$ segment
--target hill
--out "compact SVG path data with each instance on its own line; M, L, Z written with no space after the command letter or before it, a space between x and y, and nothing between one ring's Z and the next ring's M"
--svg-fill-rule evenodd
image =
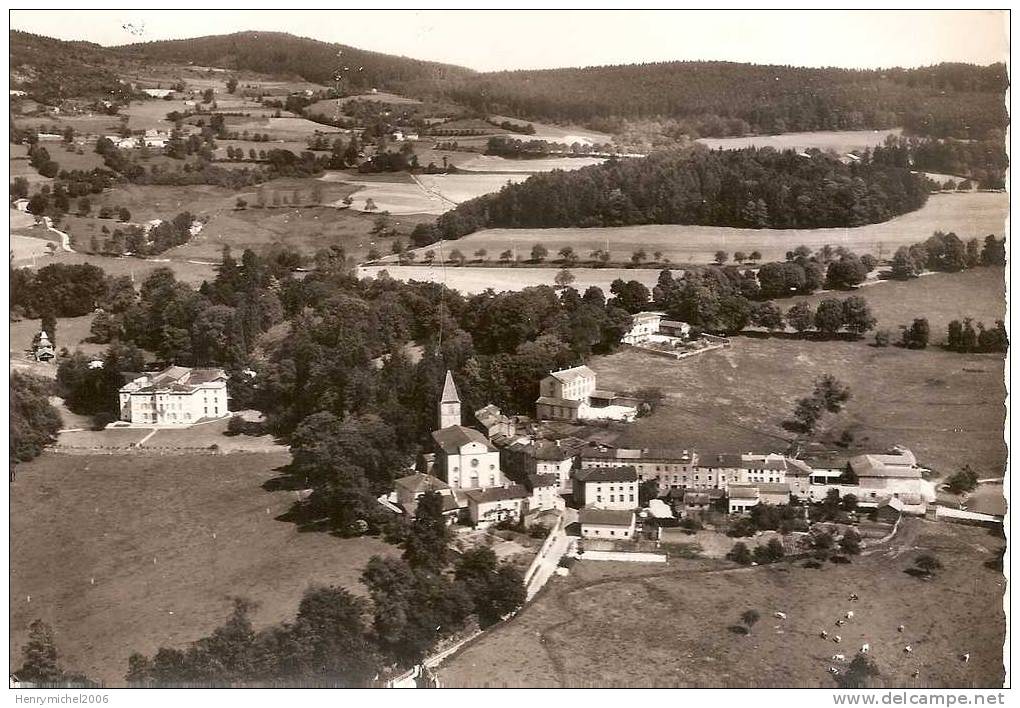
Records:
M423 91L449 80L465 78L473 74L471 70L456 66L385 54L296 36L285 33L248 31L233 34L132 44L114 48L125 55L172 62L191 63L273 75L299 76L310 82L332 85L338 62L337 51L342 51L341 64L350 68L345 75L345 91L385 88L399 92L405 85L413 83Z
M532 120L581 123L595 129L617 134L626 121L657 120L677 121L665 129L704 137L797 131L879 129L902 126L911 132L940 137L982 138L992 129L1004 129L1008 121L1003 99L1008 80L1002 63L984 67L962 64L946 64L916 69L857 70L685 61L612 66L500 72L447 77L441 89L445 98L488 113L504 113Z
M67 98L82 98L127 101L131 90L119 81L117 73L113 69L117 59L109 50L97 44L86 42L70 42L12 30L9 34L9 52L11 88L25 90L36 100L48 104L55 104Z

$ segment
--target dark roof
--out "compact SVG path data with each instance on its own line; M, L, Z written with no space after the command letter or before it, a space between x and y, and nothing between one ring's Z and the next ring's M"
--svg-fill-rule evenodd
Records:
M748 486L730 485L727 491L730 498L737 499L757 499L759 496L759 491L757 486Z
M564 407L579 408L582 403L579 401L559 398L546 396L541 396L536 401L536 405L547 405Z
M528 491L521 485L514 484L504 487L495 487L491 488L466 490L464 494L468 499L478 504L506 500L527 498L529 495Z
M744 460L740 454L721 454L714 457L707 457L702 460L701 467L716 467L742 469L753 469L786 470L786 465L785 460Z
M405 476L394 481L394 486L404 488L415 494L427 491L435 491L443 489L450 489L446 483L435 476L421 473Z
M588 507L584 507L579 512L579 520L582 525L587 524L610 526L622 526L629 527L633 520L634 512L627 510L617 510L599 509Z
M760 493L765 494L789 494L791 490L789 484L783 483L757 483L756 485Z
M589 398L608 399L612 399L616 397L616 392L614 391L595 389L590 394Z
M469 443L477 443L485 446L488 451L496 451L496 449L484 435L476 430L462 426L456 425L432 432L432 437L440 448L448 454L455 454L459 453L460 448Z
M441 402L459 402L460 400L451 372L448 370L446 374L441 400Z
M559 482L559 479L557 475L550 473L545 473L541 474L533 474L529 475L528 480L532 488L536 488L554 486L558 486Z
M620 466L616 467L600 467L575 470L575 478L579 481L587 483L596 482L636 482L638 477L636 470L633 466Z
M542 460L561 461L572 457L575 453L574 449L568 446L558 445L553 442L547 441L539 441L533 447L531 454L537 459Z
M683 498L685 505L706 505L710 503L711 499L707 493L695 492L685 494Z

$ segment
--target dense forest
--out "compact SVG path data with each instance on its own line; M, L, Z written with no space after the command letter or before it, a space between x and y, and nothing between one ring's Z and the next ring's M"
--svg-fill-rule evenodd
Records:
M26 89L35 100L54 105L67 98L85 98L110 100L119 103L125 103L131 96L130 88L119 81L117 74L108 65L111 57L108 51L99 45L87 42L69 42L16 31L9 31L9 53L11 88Z
M258 32L250 31L224 35L141 43L117 47L117 51L124 54L164 61L190 63L277 75L297 76L314 83L333 85L338 65L337 51L342 50L341 65L350 68L344 74L344 89L352 91L401 86L413 82L426 86L449 79L473 74L470 70L456 66L379 53L277 32Z
M634 65L501 72L447 77L441 87L443 97L484 112L507 114L531 120L578 123L611 133L621 133L626 122L662 118L683 120L682 132L691 135L714 136L823 130L879 129L901 126L914 133L942 137L980 138L992 129L1004 129L1008 122L1003 98L1008 81L1004 64L982 67L953 63L915 69L857 70L740 64L727 62L666 62Z
M880 164L866 158L848 165L820 152L807 158L792 151L778 152L769 148L719 152L695 148L655 153L647 158L615 160L569 172L558 171L533 176L522 183L505 186L500 192L472 199L440 217L434 227L424 225L416 230L415 241L420 245L440 238L453 239L482 228L573 227L614 226L641 224L688 224L758 228L795 228L848 227L883 221L923 206L928 194L922 178L903 168Z

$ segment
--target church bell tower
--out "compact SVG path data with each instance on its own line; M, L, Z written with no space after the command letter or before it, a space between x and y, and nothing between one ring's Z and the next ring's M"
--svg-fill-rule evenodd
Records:
M462 422L461 415L461 402L451 373L448 369L446 376L443 390L439 405L439 429L444 429L451 426L460 426Z

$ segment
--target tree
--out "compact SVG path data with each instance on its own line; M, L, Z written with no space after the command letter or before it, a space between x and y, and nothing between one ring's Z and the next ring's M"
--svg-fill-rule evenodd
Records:
M577 262L578 257L574 250L571 246L565 246L559 250L559 254L563 263L569 266Z
M842 327L844 323L844 309L843 302L837 299L831 298L823 300L819 303L814 315L814 325L821 332L830 336L835 335Z
M443 513L443 498L439 493L430 491L419 497L414 520L409 529L404 542L404 559L412 568L420 567L438 571L447 564L450 552L448 546L451 539L451 534Z
M124 207L120 207L118 210L118 219L122 222L126 222L130 221L131 217L131 213L128 209Z
M852 296L844 300L842 304L843 314L843 326L849 331L860 336L874 327L877 321L873 315L865 299L859 296Z
M963 336L963 324L958 320L953 320L948 324L947 331L947 346L950 350L957 351L961 351Z
M859 533L855 530L851 528L846 531L840 541L840 547L843 553L847 555L858 555L861 551L861 538Z
M78 214L83 217L88 216L91 212L92 208L91 201L86 197L80 197L77 204Z
M376 211L378 208L375 203L373 198L366 198L364 209L365 211L370 212ZM275 199L275 193L274 196Z
M548 250L542 243L536 243L531 250L531 260L537 262L542 262L548 255Z
M423 260L425 264L430 266L434 263L435 257L435 250L429 249L424 253Z
M565 288L574 282L576 278L570 270L563 268L555 275L555 284L561 288Z
M770 331L781 330L784 328L784 319L782 311L774 302L770 302L758 303L753 306L751 313L751 323L761 327L764 327Z
M242 197L238 197L235 202L235 206L237 210L243 210L247 208L248 202L244 199Z
M229 94L234 94L238 83L237 77L232 76L227 79L226 84L226 89Z
M840 688L849 689L871 688L874 684L874 679L878 677L880 673L875 663L868 654L859 651L851 661L846 671L836 676L836 681Z
M29 626L29 634L28 639L22 650L23 665L15 672L20 680L47 685L57 684L65 680L65 675L58 662L58 654L54 642L52 629L43 620L35 619Z
M636 265L640 265L642 263L647 260L647 254L644 249L640 249L632 253L631 262Z
M930 334L930 326L926 318L915 318L910 327L903 331L902 342L904 346L910 349L924 349L928 346Z
M953 493L958 494L974 490L978 484L978 477L968 464L964 468L950 476L946 481L947 489Z
M522 576L516 568L506 563L498 563L495 554L490 547L478 547L466 551L460 556L455 565L454 577L465 586L473 601L474 610L478 617L480 626L484 628L498 622L505 616L521 607L526 599L526 591Z
M202 96L202 102L207 104L212 102L214 98L214 89L210 87L204 90Z
M56 345L57 341L56 337L57 321L51 310L42 315L40 322L40 329L47 334L48 338L52 344Z
M760 261L762 259L762 255L760 251L755 250L750 253L749 260L756 262Z
M760 619L760 614L757 610L749 609L742 613L740 618L742 623L746 626L746 634L750 635L753 627Z
M53 388L52 382L27 374L12 370L9 379L9 458L12 463L28 461L41 454L45 446L55 441L57 432L62 426L60 414L48 401Z
M500 261L505 264L509 264L513 262L514 258L512 250L508 249L502 252L499 257Z
M892 334L888 329L877 330L875 334L875 346L880 348L884 347L888 347L891 342Z
M733 259L738 263L742 263L747 259L747 255L742 251L737 251L733 253Z
M927 578L933 577L937 570L941 569L943 565L934 554L926 553L919 556L914 562L914 566L920 574Z
M828 287L836 289L844 289L851 288L863 282L867 278L868 268L855 254L847 254L834 261L830 262L826 274L826 280Z
M726 558L743 566L751 565L752 560L751 553L746 544L742 542L737 542L727 554Z
M459 266L463 266L467 259L465 255L458 249L453 249L449 255L449 260Z
M715 251L714 258L715 262L720 265L724 264L728 259L728 253L722 250Z
M814 309L805 300L796 304L789 309L786 314L786 322L799 333L803 333L812 327L815 317Z
M473 253L478 261L484 261L488 251L484 248L479 248Z

